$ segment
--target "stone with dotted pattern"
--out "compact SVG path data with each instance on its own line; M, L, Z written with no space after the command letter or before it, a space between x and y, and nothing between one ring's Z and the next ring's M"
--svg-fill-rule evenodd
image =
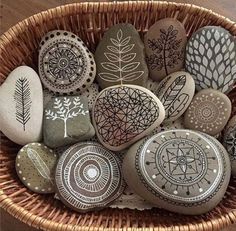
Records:
M82 93L91 85L94 80L96 72L96 67L93 55L88 49L81 39L76 35L68 31L58 30L54 30L47 33L42 39L40 43L39 56L38 62L39 70L39 75L44 86L49 89L49 90L58 94L69 94Z
M212 89L205 89L198 92L194 97L190 105L185 114L184 123L185 127L189 129L196 130L206 133L213 136L221 132L224 128L228 121L230 117L232 107L230 99L224 94L219 91Z
M54 193L54 173L58 159L56 154L48 147L41 143L30 143L21 148L16 157L15 167L19 178L24 185L32 191L38 193L46 194L47 193Z
M154 204L159 207L174 212L190 215L196 215L205 213L213 209L222 199L226 191L230 178L230 163L229 156L223 148L216 140L210 139L204 135L194 131L182 129L176 129L159 133L149 138L145 138L132 146L125 155L123 163L123 171L124 177L129 187L135 191L139 195L149 202Z

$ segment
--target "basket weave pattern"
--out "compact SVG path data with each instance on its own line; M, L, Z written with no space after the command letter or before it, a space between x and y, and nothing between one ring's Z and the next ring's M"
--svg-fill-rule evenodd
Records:
M236 23L203 8L184 4L160 2L138 1L140 2L92 3L84 3L72 4L55 8L33 16L19 23L0 37L1 44L0 45L0 84L3 83L9 73L15 68L20 65L25 64L37 69L37 64L38 46L41 38L49 31L55 29L60 29L72 31L80 37L93 52L97 44L106 30L111 26L117 23L124 22L128 22L134 25L139 32L142 39L144 34L153 23L162 18L169 17L174 17L183 23L189 36L199 28L206 25L220 25L236 36ZM0 164L0 205L11 214L20 220L32 226L46 230L66 230L70 231L85 230L152 230L165 231L169 230L184 231L196 230L201 231L220 230L224 227L232 223L236 222L236 179L231 179L231 181L224 199L215 209L206 215L198 216L184 216L170 213L166 211L158 209L154 209L145 211L110 209L82 214L76 213L69 209L64 207L61 202L53 198L53 195L38 195L29 191L18 179L15 170L15 157L20 147L10 141L1 133ZM234 107L236 107L236 88L231 95L235 100Z

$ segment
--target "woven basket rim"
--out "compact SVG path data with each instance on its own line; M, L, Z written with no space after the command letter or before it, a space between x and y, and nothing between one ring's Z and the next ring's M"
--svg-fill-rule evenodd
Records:
M103 2L86 2L74 3L58 6L41 12L33 15L19 22L13 26L3 33L0 37L1 44L0 45L0 53L4 46L11 42L15 34L15 30L19 32L22 27L29 24L29 20L34 26L37 26L37 18L42 18L42 15L50 16L53 11L61 12L63 17L69 14L66 9L73 7L82 6L82 13L85 8L87 13L91 13L99 11L101 7L104 10L107 6L116 6L117 3L123 6L139 4L144 4L148 7L151 7L156 4L163 5L179 7L193 8L198 10L201 12L208 13L217 18L222 20L226 23L230 24L230 28L236 29L236 23L230 19L204 7L197 6L193 4L171 2L161 1L156 1L151 0L147 1L125 1ZM10 214L21 221L29 225L46 230L50 230L53 222L53 230L57 230L57 228L61 230L69 230L75 228L72 230L77 230L74 225L61 224L41 217L37 216L20 206L15 203L0 189L0 206ZM236 223L236 210L233 210L225 214L211 220L211 224L217 222L220 224L225 223L231 224L232 223ZM202 219L200 219L195 223L191 225L191 230L197 230L202 222ZM115 228L102 228L102 230L118 230ZM82 230L89 229L89 226L84 226L79 229ZM114 13L117 9L114 7ZM227 222L223 222L223 220L227 220ZM175 226L172 226L174 231ZM179 227L177 224L175 228Z

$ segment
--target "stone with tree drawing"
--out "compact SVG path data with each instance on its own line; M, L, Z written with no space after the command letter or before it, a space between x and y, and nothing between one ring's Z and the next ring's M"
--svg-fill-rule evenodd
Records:
M165 77L174 72L178 71L182 69L184 64L184 55L187 38L186 32L184 27L178 20L171 18L167 18L160 20L150 27L144 39L145 50L147 58L146 58L150 76L153 80L158 81L162 80Z
M78 96L67 96L65 97L56 97L51 99L48 103L45 109L44 114L44 127L43 131L44 139L44 143L50 147L54 148L75 143L79 141L85 140L90 138L94 136L95 132L90 120L88 108L88 104L85 98Z
M146 83L148 76L148 69L145 60L144 46L137 31L134 26L130 24L123 24L118 24L112 27L106 32L98 46L95 53L95 59L97 67L97 73L96 77L100 87L103 88L123 83L128 84L132 84L144 86Z

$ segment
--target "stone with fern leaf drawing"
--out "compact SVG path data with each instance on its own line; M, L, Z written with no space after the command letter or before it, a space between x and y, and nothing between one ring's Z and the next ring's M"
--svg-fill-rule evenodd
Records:
M149 70L150 77L155 81L159 81L170 74L174 72L178 71L182 69L184 64L184 57L185 49L187 38L186 32L184 27L179 21L172 18L166 18L156 22L155 24L151 26L145 36L144 41L145 49L147 57L146 59Z
M65 97L56 97L51 99L47 105L44 112L44 130L43 128L44 143L48 146L52 148L58 147L75 143L79 141L85 140L90 138L94 136L95 132L90 120L87 100L83 97L79 96L67 96Z
M236 39L226 30L220 27L214 26L208 26L201 28L196 32L195 32L189 40L186 47L186 60L185 64L186 70L192 74L194 78L196 84L196 88L198 91L202 89L211 88L218 90L224 93L227 93L231 91L236 81Z
M123 83L128 84L132 84L144 86L145 83L148 77L148 69L145 61L144 46L136 29L130 24L117 24L109 29L105 34L102 39L97 48L95 54L95 59L97 67L97 73L96 77L99 84L102 89L110 86L119 84Z
M4 82L0 87L0 129L4 135L14 142L18 144L23 145L27 144L31 142L41 141L42 137L43 108L43 92L41 83L38 75L31 67L25 66L19 66L12 71L8 76Z

